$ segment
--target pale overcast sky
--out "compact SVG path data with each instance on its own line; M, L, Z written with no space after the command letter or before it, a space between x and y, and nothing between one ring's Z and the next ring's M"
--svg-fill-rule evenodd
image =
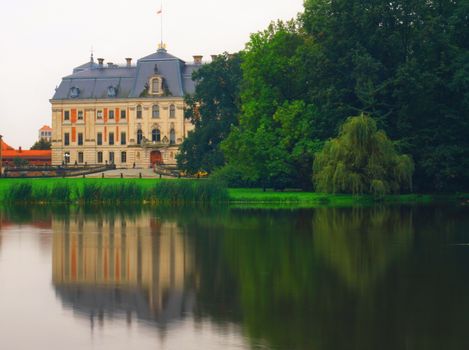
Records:
M62 77L71 73L73 68L88 61L92 46L96 57L104 57L106 62L123 63L125 57L131 57L135 60L156 51L160 35L159 18L156 13L160 6L160 0L1 0L0 20L0 131L5 141L14 147L28 148L36 141L38 129L43 125L51 123L51 109L49 101ZM191 61L194 54L202 54L208 59L210 55L225 52L235 52L243 49L251 33L265 29L272 20L293 18L302 10L304 0L165 0L163 4L164 20L164 38L169 52L187 61Z

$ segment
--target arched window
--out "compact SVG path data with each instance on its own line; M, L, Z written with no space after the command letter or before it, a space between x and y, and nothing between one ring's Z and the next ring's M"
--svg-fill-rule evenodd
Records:
M176 134L174 129L171 129L170 132L170 144L174 145L176 140Z
M161 140L161 134L159 129L153 129L152 132L152 142L160 142Z
M142 144L143 136L142 130L139 129L137 132L137 144L140 145Z
M152 118L159 118L160 116L160 110L158 105L153 105L152 110Z
M175 118L176 116L176 109L174 105L172 104L171 103L170 108L169 117L171 118Z
M141 119L142 117L142 106L140 105L138 105L136 111L137 109L137 119Z

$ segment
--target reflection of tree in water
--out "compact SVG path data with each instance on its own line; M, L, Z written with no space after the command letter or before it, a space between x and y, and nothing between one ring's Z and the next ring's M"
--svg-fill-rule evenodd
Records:
M304 328L308 326L306 317L308 306L306 302L314 297L316 281L314 277L315 263L311 232L311 211L234 210L229 214L214 221L216 232L202 220L191 224L192 232L197 232L196 240L209 240L200 244L196 243L196 263L203 282L207 282L207 288L197 290L197 307L219 322L235 321L240 322L247 336L255 344L262 343L266 340L270 345L287 343L287 339L296 339L296 348L308 348L312 341L311 337L304 337Z
M198 264L200 275L208 274L202 281L210 285L211 281L217 280L214 288L199 289L197 295L198 308L215 314L217 321L223 309L223 322L229 321L230 311L240 309L231 320L240 323L255 347L262 343L273 349L442 349L466 349L469 341L465 334L469 321L469 280L461 277L468 275L469 258L446 250L441 251L441 242L433 237L443 234L445 244L451 235L462 235L465 220L460 216L452 220L453 211L439 208L390 207L386 208L340 209L323 209L302 212L288 211L235 211L223 219L224 225L216 222L217 234L210 232L209 244L200 244L196 254L198 261L203 260L205 252L220 249L224 252L217 260L219 264ZM218 298L218 292L230 289L229 298ZM202 229L192 224L193 232L198 230L197 239L208 236L201 234Z
M344 280L349 287L361 293L365 293L370 288L380 279L389 267L407 253L413 238L412 211L386 207L375 207L373 208L357 208L343 209L325 208L317 209L313 218L314 240L314 248L318 257Z

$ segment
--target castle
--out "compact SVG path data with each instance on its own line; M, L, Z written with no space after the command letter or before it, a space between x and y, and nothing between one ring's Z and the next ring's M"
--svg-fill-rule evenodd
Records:
M184 96L195 92L195 84L191 79L192 73L202 66L202 56L194 56L194 62L188 63L168 53L163 44L156 52L140 59L133 66L131 58L126 58L126 65L117 65L111 62L104 64L104 59L98 58L96 64L92 54L90 61L73 69L73 73L63 78L50 101L52 105L52 165L60 165L66 163L89 165L114 164L118 167L150 167L160 164L174 166L179 146L193 128L193 124L184 117Z

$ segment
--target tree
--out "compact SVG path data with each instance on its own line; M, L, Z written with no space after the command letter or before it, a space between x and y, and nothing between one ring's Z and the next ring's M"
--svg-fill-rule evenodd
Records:
M401 151L411 154L416 163L415 181L418 191L463 191L469 189L469 75L469 23L467 19L469 5L467 1L444 0L438 1L414 0L379 1L363 0L305 0L305 12L302 16L303 29L316 44L317 53L309 61L305 74L309 79L310 84L307 88L311 97L320 108L320 113L333 122L338 122L346 116L362 113L372 115L392 139L399 140L398 146Z
M35 143L30 149L33 150L50 150L51 148L51 142L47 141L43 139L41 139Z
M393 144L382 130L378 130L375 121L370 117L362 115L348 118L342 126L338 137L327 142L322 151L317 154L314 163L314 182L317 191L332 193L349 193L358 194L369 193L379 195L391 193L398 193L403 190L412 188L412 178L414 167L412 159L406 155L398 155Z
M240 88L242 76L240 65L243 54L237 54L231 55L227 53L216 57L213 62L202 67L193 74L193 79L197 83L195 95L186 97L186 106L185 117L191 120L195 128L184 141L177 156L178 166L182 169L194 173L202 169L209 172L225 164L225 158L219 146L221 141L226 138L232 126L238 124L238 116L240 109Z
M315 105L308 98L307 82L303 73L305 51L314 51L314 45L305 37L296 21L272 23L267 30L252 35L242 62L243 78L241 97L242 108L239 126L233 128L229 136L222 144L222 149L229 164L240 168L246 178L265 187L269 186L279 189L289 186L311 188L311 170L313 155L321 146L320 138L323 125L320 121L321 116Z

